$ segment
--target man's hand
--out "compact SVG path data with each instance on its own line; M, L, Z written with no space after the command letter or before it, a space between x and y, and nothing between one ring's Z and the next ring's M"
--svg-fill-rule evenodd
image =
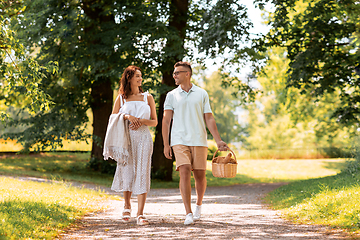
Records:
M167 146L164 146L164 154L167 159L172 159L172 153L171 148L168 144Z
M225 151L229 149L229 148L225 142L221 140L222 141L217 142L217 146L220 151Z

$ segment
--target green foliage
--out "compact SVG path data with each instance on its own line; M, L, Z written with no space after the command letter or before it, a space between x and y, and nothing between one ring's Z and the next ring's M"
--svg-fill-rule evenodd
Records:
M342 171L343 173L348 174L354 176L360 172L360 137L356 137L354 143L352 155L353 158L348 160L346 168Z
M346 147L356 133L357 125L343 124L333 118L337 108L342 106L340 90L332 92L325 91L322 95L313 95L314 89L298 89L294 87L288 86L286 80L289 60L285 56L284 49L275 47L268 50L267 55L268 59L267 64L259 75L257 79L261 86L262 94L257 95L256 102L246 105L247 115L247 129L248 135L244 144L247 149L265 149L269 151L268 153L263 153L263 157L281 157L279 154L271 153L271 151L283 151L280 149L303 149L303 154L296 153L283 155L282 157L299 158L306 157L344 157L350 155ZM308 152L307 149L314 149L312 153Z
M91 169L95 171L98 171L104 174L114 175L115 173L116 167L117 165L115 161L111 159L108 159L108 160L104 162L104 160L102 159L97 158L93 156L92 156L86 166Z
M353 123L358 124L360 111L358 105L360 98L359 92L360 80L359 70L360 54L360 43L359 39L360 29L360 18L359 14L360 6L357 1L350 0L338 1L321 0L309 1L280 0L282 1L271 1L276 8L269 21L272 27L270 33L258 40L255 48L265 52L270 47L278 46L283 47L289 60L287 77L286 82L287 86L292 86L301 90L300 93L309 95L314 98L323 95L336 93L342 103L335 107L331 117L345 123ZM257 0L256 2L264 3L269 1Z
M203 18L201 23L203 27L200 31L201 43L200 41L199 48L200 52L204 52L212 58L216 58L219 54L223 53L227 50L237 50L242 48L240 43L249 40L249 29L252 25L247 16L246 12L247 8L238 1L228 0L224 0L222 1L216 1L212 8L211 8L203 14ZM206 1L209 6L211 1Z
M89 2L82 3L77 1L60 2L56 1L25 1L26 10L11 23L18 36L41 64L56 60L59 64L59 72L55 75L47 75L38 88L51 97L54 104L48 111L38 111L35 116L11 122L10 126L22 124L27 127L25 131L3 136L23 142L25 150L35 145L41 149L50 146L54 149L58 146L62 146L62 140L86 140L91 136L86 134L83 126L88 120L86 112L90 107L95 108L109 96L101 97L101 94L108 94L98 85L103 82L110 81L115 84L124 68L131 63L139 65L148 73L147 69L151 67L153 63L141 63L144 58L134 57L143 51L141 43L150 45L159 40L155 37L146 41L140 41L142 37L146 38L155 28L149 16L142 13L146 11L152 11L155 4L146 6L140 1L130 3L114 4L103 2L93 5ZM101 99L94 99L98 95ZM155 49L153 54L158 55ZM133 24L136 18L137 24Z
M23 14L26 8L21 1L0 1L0 9L3 9L0 13L0 84L0 102L4 102L7 106L14 103L17 105L27 109L32 114L33 114L39 111L45 111L49 109L51 103L51 97L39 88L39 85L42 84L42 79L45 78L46 74L53 74L57 72L57 63L53 61L49 61L41 65L30 57L26 49L17 37L15 31L9 28L10 22L14 20L17 16ZM0 111L0 120L4 120L7 116L5 108Z
M222 81L220 72L213 72L211 76L201 78L203 87L208 93L210 101L211 108L214 116L216 120L218 130L223 140L228 143L240 140L240 134L242 130L241 126L238 123L237 117L234 113L236 109L240 104L237 98L231 94L237 90L232 86L224 87L219 84Z
M194 1L114 1L99 1L95 4L91 1L24 0L22 5L27 7L11 21L11 27L17 38L39 63L44 65L52 61L59 63L58 73L43 72L46 76L38 86L38 90L51 97L53 104L50 108L26 119L16 120L9 126L22 125L27 129L19 133L7 134L6 136L24 143L25 150L35 145L40 150L49 146L53 149L62 145L62 139L85 140L90 137L80 126L89 121L85 112L90 108L94 111L94 119L107 114L97 113L99 109L108 109L112 99L106 89L111 87L115 88L121 74L126 66L133 64L140 66L143 70L145 81L144 88L154 93L160 94L169 90L169 84L158 79L172 71L175 60L181 60L185 56L192 58L194 51L184 47L184 42L204 53L213 57L231 50L239 50L240 41L246 41L248 34L248 30L251 25L247 19L246 10L237 0L223 0L215 2L198 3ZM106 123L94 123L94 132L101 141ZM215 19L216 25L212 24Z

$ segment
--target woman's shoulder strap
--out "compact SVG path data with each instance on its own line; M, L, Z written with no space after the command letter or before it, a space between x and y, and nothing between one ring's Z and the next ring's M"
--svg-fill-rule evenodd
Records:
M148 91L143 93L144 97L144 102L147 103L148 103L148 96L149 92Z
M122 94L120 94L120 107L122 107L126 101L125 98L124 100Z

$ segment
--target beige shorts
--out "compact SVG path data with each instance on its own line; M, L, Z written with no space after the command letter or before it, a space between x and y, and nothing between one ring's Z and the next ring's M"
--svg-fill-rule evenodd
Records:
M208 148L203 146L192 146L178 145L174 145L172 148L175 156L176 162L176 171L178 171L180 165L190 164L192 168L192 170L206 170L207 162L207 156Z

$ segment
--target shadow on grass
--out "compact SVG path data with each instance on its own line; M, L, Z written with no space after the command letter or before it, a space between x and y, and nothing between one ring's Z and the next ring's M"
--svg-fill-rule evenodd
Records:
M76 181L86 183L93 183L108 187L110 187L114 175L105 174L93 171L86 167L89 160L90 155L83 153L41 153L43 154L19 155L4 155L0 157L0 174L16 176L28 176L45 178L55 180Z
M87 168L87 164L89 160L89 154L79 153L46 153L44 154L18 155L4 155L0 157L0 174L18 176L25 176L38 177L62 181L75 181L85 183L92 183L108 187L112 186L113 174L105 174L93 171ZM208 186L227 186L248 183L279 182L282 180L266 179L255 179L245 175L238 174L233 178L215 178L210 170L206 170L206 174ZM174 165L173 174L173 181L170 182L160 181L153 178L151 182L151 188L178 188L179 182L179 172L175 171L175 167ZM194 178L191 179L192 186L194 186Z
M346 161L337 162L331 161L323 161L323 167L327 169L336 171L344 169L346 167L347 163Z
M43 154L19 155L6 155L0 156L0 174L18 176L27 176L45 178L55 180L74 181L84 183L91 183L107 187L111 186L113 178L113 174L106 174L90 170L87 166L90 157L90 153L41 153ZM255 178L251 176L243 174L238 174L233 178L215 178L210 170L206 170L206 175L208 186L226 186L249 183L264 183L287 182L292 182L297 180L284 179L282 178ZM151 188L178 188L179 182L179 174L176 170L174 165L173 176L173 181L168 182L152 179L151 184ZM345 163L325 160L323 163L325 168L338 170L343 168ZM192 178L191 182L194 187L194 179Z
M259 178L252 178L246 175L241 174L237 174L234 178L219 178L215 177L212 175L212 171L208 170L206 170L206 174L207 184L208 187L213 186L228 186L241 184L256 183L267 183L280 182L284 182L279 179ZM173 181L169 182L162 181L154 179L151 182L151 188L178 188L179 186L179 174L174 168L173 173ZM195 182L193 176L191 178L191 184L193 188L195 186Z

